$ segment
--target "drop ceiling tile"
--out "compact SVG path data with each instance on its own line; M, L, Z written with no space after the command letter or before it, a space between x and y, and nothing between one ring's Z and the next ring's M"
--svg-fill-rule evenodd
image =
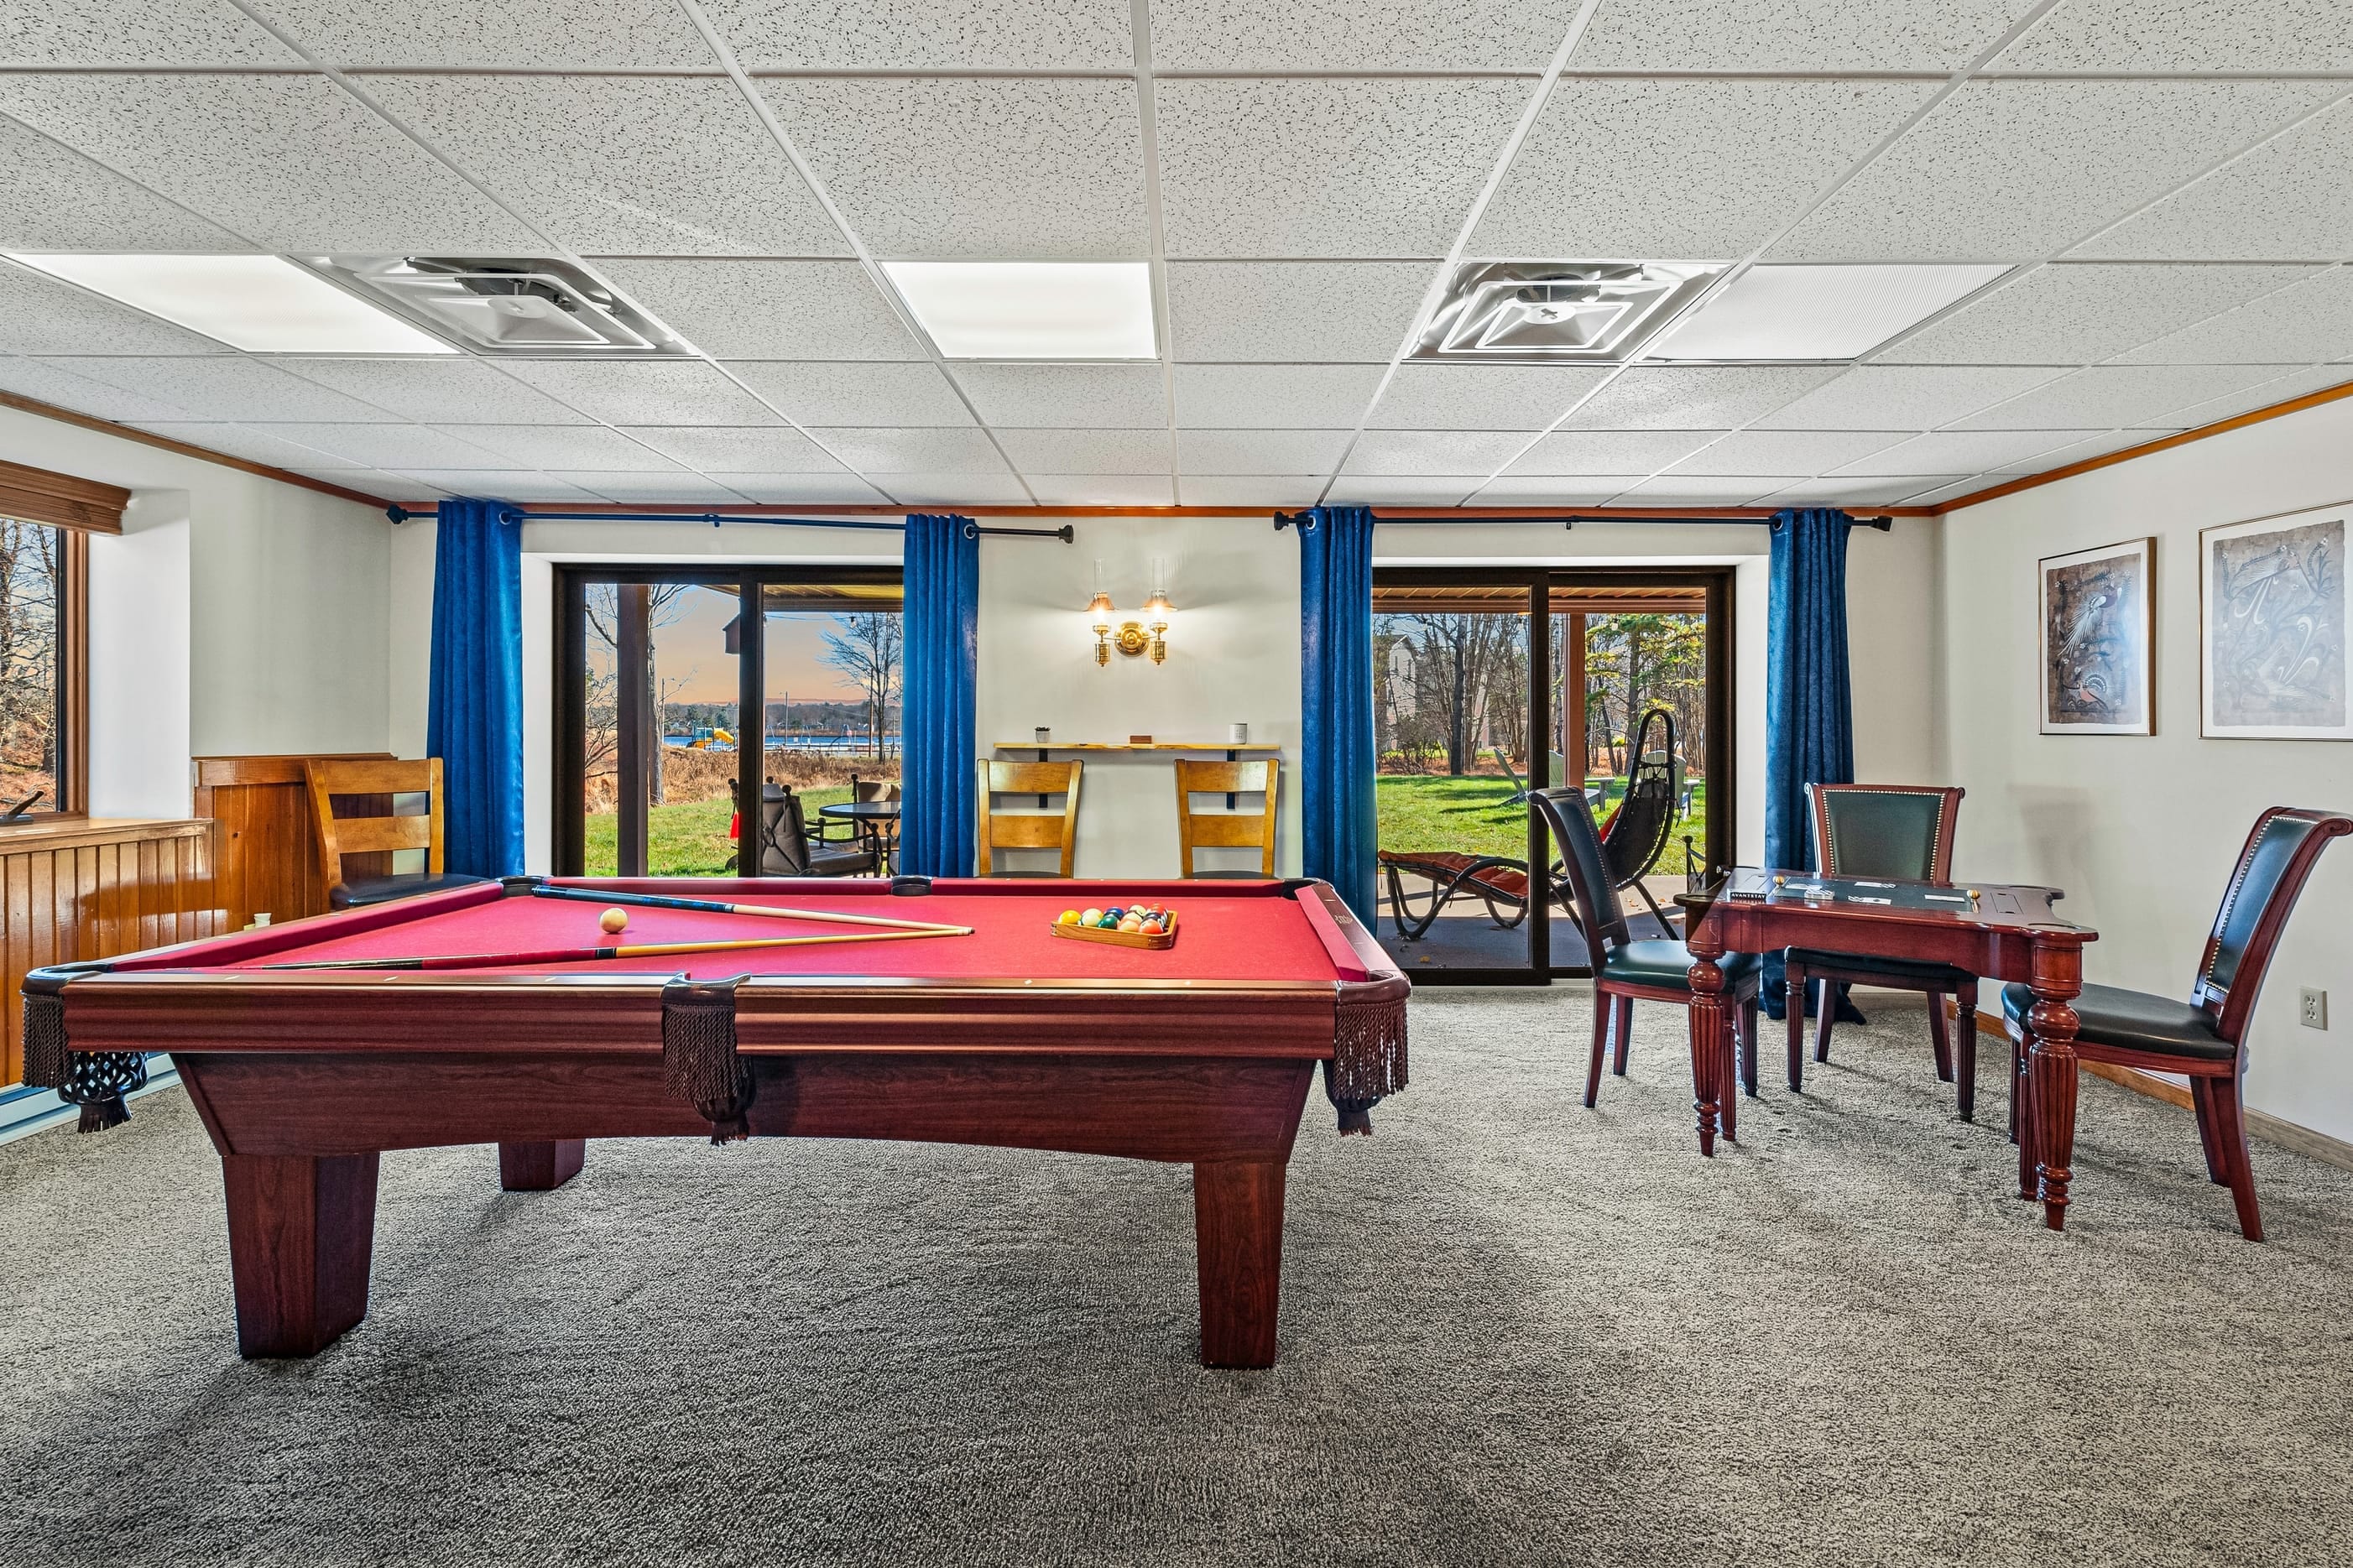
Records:
M1954 424L1956 428L1982 430L2074 429L2128 426L2150 420L2171 410L2215 398L2273 377L2269 367L2221 366L2096 366L2077 372Z
M1645 474L1606 476L1502 476L1491 480L1467 503L1474 506L1543 504L1573 505L1600 505L1645 479Z
M1635 366L1627 370L1571 415L1567 426L1572 429L1717 428L1744 426L1786 405L1839 374L1837 368L1813 365ZM1824 428L1869 429L1885 422L1852 418Z
M1325 483L1323 475L1264 476L1185 475L1177 479L1179 504L1193 506L1229 506L1240 508L1289 508L1312 505Z
M470 425L452 427L447 433L503 457L504 462L491 466L532 468L554 473L567 469L601 469L610 471L663 470L674 466L642 444L611 429L590 426ZM430 467L452 469L469 465L438 461ZM399 466L412 470L427 465L411 464Z
M1168 424L1161 364L1011 364L959 363L950 372L985 423L996 426L1131 428Z
M2204 401L2167 409L2157 416L2137 422L2143 438L2166 428L2192 428L2270 406L2314 393L2353 383L2353 364L2343 363L2308 368L2287 375L2265 380Z
M532 471L481 472L472 471L413 470L402 476L450 494L513 502L545 502L572 501L593 503L600 497L546 474Z
M295 442L239 424L220 422L138 421L136 427L210 451L249 461L282 468L320 467L339 461L334 455L320 447Z
M1368 363L1386 364L1397 354L1437 273L1427 262L1349 263L1304 261L1178 262L1167 266L1174 356L1182 361Z
M1830 7L1803 4L1757 5L1752 0L1603 0L1570 62L1570 70L1623 69L1826 72L1846 70L1948 72L1958 68L2000 37L2031 7L2033 0L1850 0Z
M1845 184L1773 251L1773 259L1978 259L2058 252L2179 184L2227 150L2286 124L2342 89L2338 85L2304 82L2065 80L2010 79L1967 83Z
M781 423L771 411L712 365L697 362L537 361L514 359L501 368L584 414L615 425L748 426Z
M300 58L225 0L26 0L0 11L0 66L256 67L300 65Z
M1177 79L1159 81L1155 97L1166 247L1172 257L1444 257L1532 89L1526 79L1386 79L1374 82L1303 79L1231 80Z
M1559 83L1472 236L1470 251L1475 256L1732 259L1752 251L1915 110L1933 88L1930 83L1884 81L1585 79Z
M418 491L435 489L399 475L371 468L289 468L287 471L359 492L385 501L399 499L424 499Z
M498 469L513 468L517 459L493 453L462 437L464 433L448 432L414 425L269 423L249 425L245 428L326 453L334 459L375 468L410 470L429 467L445 469Z
M1875 363L2092 363L2108 358L2292 282L2308 269L2290 266L2070 263L2036 268L1873 357Z
M232 354L201 357L83 357L53 359L46 362L76 374L108 383L144 396L155 396L204 420L385 423L384 412L281 372L267 363Z
M1440 6L1400 0L1301 0L1276 5L1255 0L1159 0L1152 15L1153 64L1159 69L1214 71L1543 70L1579 8L1575 0L1465 0Z
M945 375L930 362L801 362L729 361L726 368L788 417L802 425L846 425L923 426L971 426L974 418Z
M646 447L687 467L723 477L732 485L736 473L836 473L843 467L808 437L797 430L781 426L747 428L711 427L628 427L625 433Z
M1775 429L1852 429L1875 426L1923 431L1946 425L2065 374L2062 367L1894 366L1861 365L1758 421L1760 427Z
M1183 475L1261 475L1290 472L1331 473L1349 444L1347 431L1259 430L1251 429L1184 429L1177 432L1177 469Z
M1470 429L1534 431L1546 428L1609 376L1607 368L1594 366L1408 364L1401 364L1367 423L1377 429Z
M531 255L539 245L531 234L455 174L322 77L309 75L44 73L0 77L0 110L116 169L136 170L141 183L266 249L290 253Z
M872 504L886 500L879 490L844 471L828 474L726 474L726 483L754 503L774 505L800 503Z
M1774 472L1805 478L1823 473L1903 441L1903 433L1877 431L1754 430L1731 433L1673 467L1674 475L1750 475Z
M260 0L256 8L320 57L345 68L376 67L599 70L677 68L712 68L714 61L700 35L671 0L601 0L588 7L571 0L501 0L492 6L450 1L391 5L353 4L351 0Z
M1682 505L1744 505L1790 484L1786 477L1660 476L1630 487L1620 497L1624 504L1647 507Z
M1008 473L894 473L879 476L875 481L897 502L945 509L969 505L1019 505L1030 502L1030 493L1021 482Z
M2114 258L2353 259L2353 204L2344 200L2345 170L2353 167L2353 100L2348 100L2242 155L2120 225L2079 245L2077 254Z
M2028 431L1942 431L1916 436L1835 469L1834 477L1902 476L1933 472L1985 473L2016 464L2032 461L2045 452L2105 435L2105 431L2047 429Z
M0 352L59 354L213 354L231 352L223 343L22 267L0 261Z
M1170 435L1165 427L1151 429L1047 429L997 428L995 433L1007 457L1022 473L1134 475L1171 469Z
M2105 433L2037 454L2033 457L2001 465L1984 481L1989 484L2010 477L2050 472L2090 458L2105 456L2158 438L2167 432L2149 430L2129 430Z
M474 423L552 425L589 423L586 416L480 360L460 356L429 358L358 359L283 358L270 361L281 369L372 405L400 419L447 426Z
M976 78L767 79L759 87L854 229L875 255L892 258L1069 258L1095 260L1145 258L1151 249L1144 192L1141 122L1132 79Z
M1963 476L1945 475L1917 475L1864 479L1812 479L1793 483L1760 498L1760 504L1778 507L1839 506L1843 507L1901 504L1925 492L1948 489Z
M2233 0L2226 6L2184 4L2182 0L2066 0L1997 58L1994 69L2025 71L2243 72L2277 73L2353 69L2353 29L2348 29L2340 0Z
M21 251L73 250L171 253L241 252L253 248L237 237L74 151L14 121L0 120L0 166L8 170L8 178L0 184L0 249Z
M703 11L748 69L1125 69L1133 67L1128 0L994 0L945 5L935 0L703 0Z
M1510 461L1529 441L1523 432L1366 430L1347 456L1345 471L1348 475L1419 476L1472 473L1482 476L1493 473Z
M1333 485L1329 505L1415 505L1450 507L1461 504L1482 483L1482 476L1387 476L1349 473L1339 478Z
M1620 431L1558 431L1544 435L1504 471L1508 476L1543 478L1632 473L1638 478L1670 468L1725 433L1718 430L1627 430Z
M2125 363L2266 363L2292 365L2353 355L2353 268L2336 267L2215 317L2147 342L2117 357Z
M1379 384L1383 370L1379 365L1340 365L1176 364L1173 368L1177 425L1189 427L1355 428Z
M810 433L846 465L863 475L1001 475L1008 471L1002 457L984 431L966 428L818 427ZM885 479L878 482L895 491L896 487Z
M1041 505L1130 505L1164 506L1173 504L1175 481L1166 475L1085 475L1067 476L1027 474L1029 488Z
M614 471L556 471L550 476L613 502L656 504L690 503L742 504L746 499L721 480L681 471L615 472Z
M0 355L0 390L93 416L116 421L185 420L193 417L192 411L153 397L77 374L58 364Z
M928 356L860 265L849 260L596 259L590 265L701 351L714 357L840 360L918 360Z
M750 104L723 77L371 76L367 89L472 175L574 252L638 255L840 256L849 247Z

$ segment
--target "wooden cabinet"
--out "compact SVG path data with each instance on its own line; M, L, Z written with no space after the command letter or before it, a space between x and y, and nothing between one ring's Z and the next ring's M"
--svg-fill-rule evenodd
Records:
M22 1011L17 991L30 970L58 963L106 957L216 934L230 927L216 894L214 825L208 821L95 819L0 828L0 973L5 973L5 1044L0 1044L0 1086L20 1081L22 1068Z

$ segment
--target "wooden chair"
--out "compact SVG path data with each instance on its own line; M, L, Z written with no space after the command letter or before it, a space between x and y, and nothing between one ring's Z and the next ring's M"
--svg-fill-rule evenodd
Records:
M1814 817L1815 870L1822 876L1873 878L1941 884L1948 882L1957 810L1966 791L1959 787L1820 784L1808 785ZM1785 1006L1788 1027L1788 1081L1793 1091L1802 1087L1805 986L1811 978L1824 981L1825 992L1818 1013L1814 1057L1826 1063L1838 1004L1829 986L1842 982L1926 993L1936 1069L1939 1081L1956 1082L1956 1065L1944 1000L1957 996L1961 1019L1957 1092L1960 1120L1973 1121L1976 1060L1975 1012L1978 978L1951 966L1912 960L1794 948L1786 952ZM1751 1056L1743 1059L1744 1078L1753 1094L1757 1065Z
M2244 844L2205 944L2188 1003L2111 986L2086 985L2073 1005L2079 1020L2073 1048L2079 1059L2187 1077L2210 1180L2231 1189L2242 1235L2251 1241L2263 1239L2242 1102L2247 1035L2269 963L2305 882L2329 840L2353 832L2353 815L2274 806L2261 814ZM2004 1022L2012 1045L2013 1135L2020 1140L2021 1169L2031 1171L2040 1156L2032 1145L2031 1115L2021 1114L2026 1057L2034 1038L2031 990L2013 983L2001 993Z
M477 876L446 872L441 759L390 760L308 758L302 763L318 838L322 879L331 910L363 907L486 880ZM374 856L387 868L392 852L424 851L426 867L418 873L346 874L345 857ZM427 810L418 815L394 815L395 795L424 795Z
M1585 1099L1588 1109L1597 1103L1604 1055L1615 1032L1614 1074L1626 1075L1635 1000L1664 1001L1689 1008L1691 953L1681 940L1633 940L1587 797L1581 788L1561 787L1535 792L1529 797L1551 832L1571 886L1575 922L1585 942L1593 979L1595 1017ZM1754 953L1728 953L1719 962L1725 977L1725 994L1736 1005L1736 1035L1744 1050L1752 1050L1757 1033L1761 959ZM1728 1054L1717 1069L1725 1089L1718 1100L1725 1137L1736 1137L1737 1097L1730 1092L1734 1064Z
M1280 763L1272 759L1241 762L1179 760L1174 763L1180 848L1180 875L1187 879L1267 879L1275 877L1276 831ZM1261 852L1260 868L1198 869L1195 861L1197 848L1256 847ZM1196 794L1222 795L1229 798L1245 794L1262 795L1262 810L1196 813L1192 803Z
M1068 762L984 763L979 805L976 852L978 874L985 877L1072 877L1082 763L1076 759ZM1057 872L994 868L993 850L997 849L1060 849L1060 867ZM1060 815L1045 810L998 814L994 808L994 796L1000 795L1046 797L1060 795L1065 800Z

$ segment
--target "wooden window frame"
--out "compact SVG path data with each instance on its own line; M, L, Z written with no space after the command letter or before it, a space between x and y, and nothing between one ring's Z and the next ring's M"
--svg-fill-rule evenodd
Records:
M58 696L58 786L48 805L26 811L22 821L61 822L86 819L89 815L89 530L51 522L11 510L5 513L12 521L55 528L60 533L62 576L59 584Z

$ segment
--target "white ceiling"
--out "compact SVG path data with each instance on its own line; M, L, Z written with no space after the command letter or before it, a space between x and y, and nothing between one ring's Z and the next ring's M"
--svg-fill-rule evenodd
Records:
M2353 37L2341 0L0 0L0 249L556 256L583 263L691 341L702 358L665 363L252 355L0 263L0 388L394 500L470 492L532 501L1166 505L1931 503L2353 379ZM1453 263L1502 258L2004 263L2010 272L1860 361L1797 365L1461 366L1398 362ZM944 363L890 295L877 262L910 258L1149 260L1167 361L1141 366Z

